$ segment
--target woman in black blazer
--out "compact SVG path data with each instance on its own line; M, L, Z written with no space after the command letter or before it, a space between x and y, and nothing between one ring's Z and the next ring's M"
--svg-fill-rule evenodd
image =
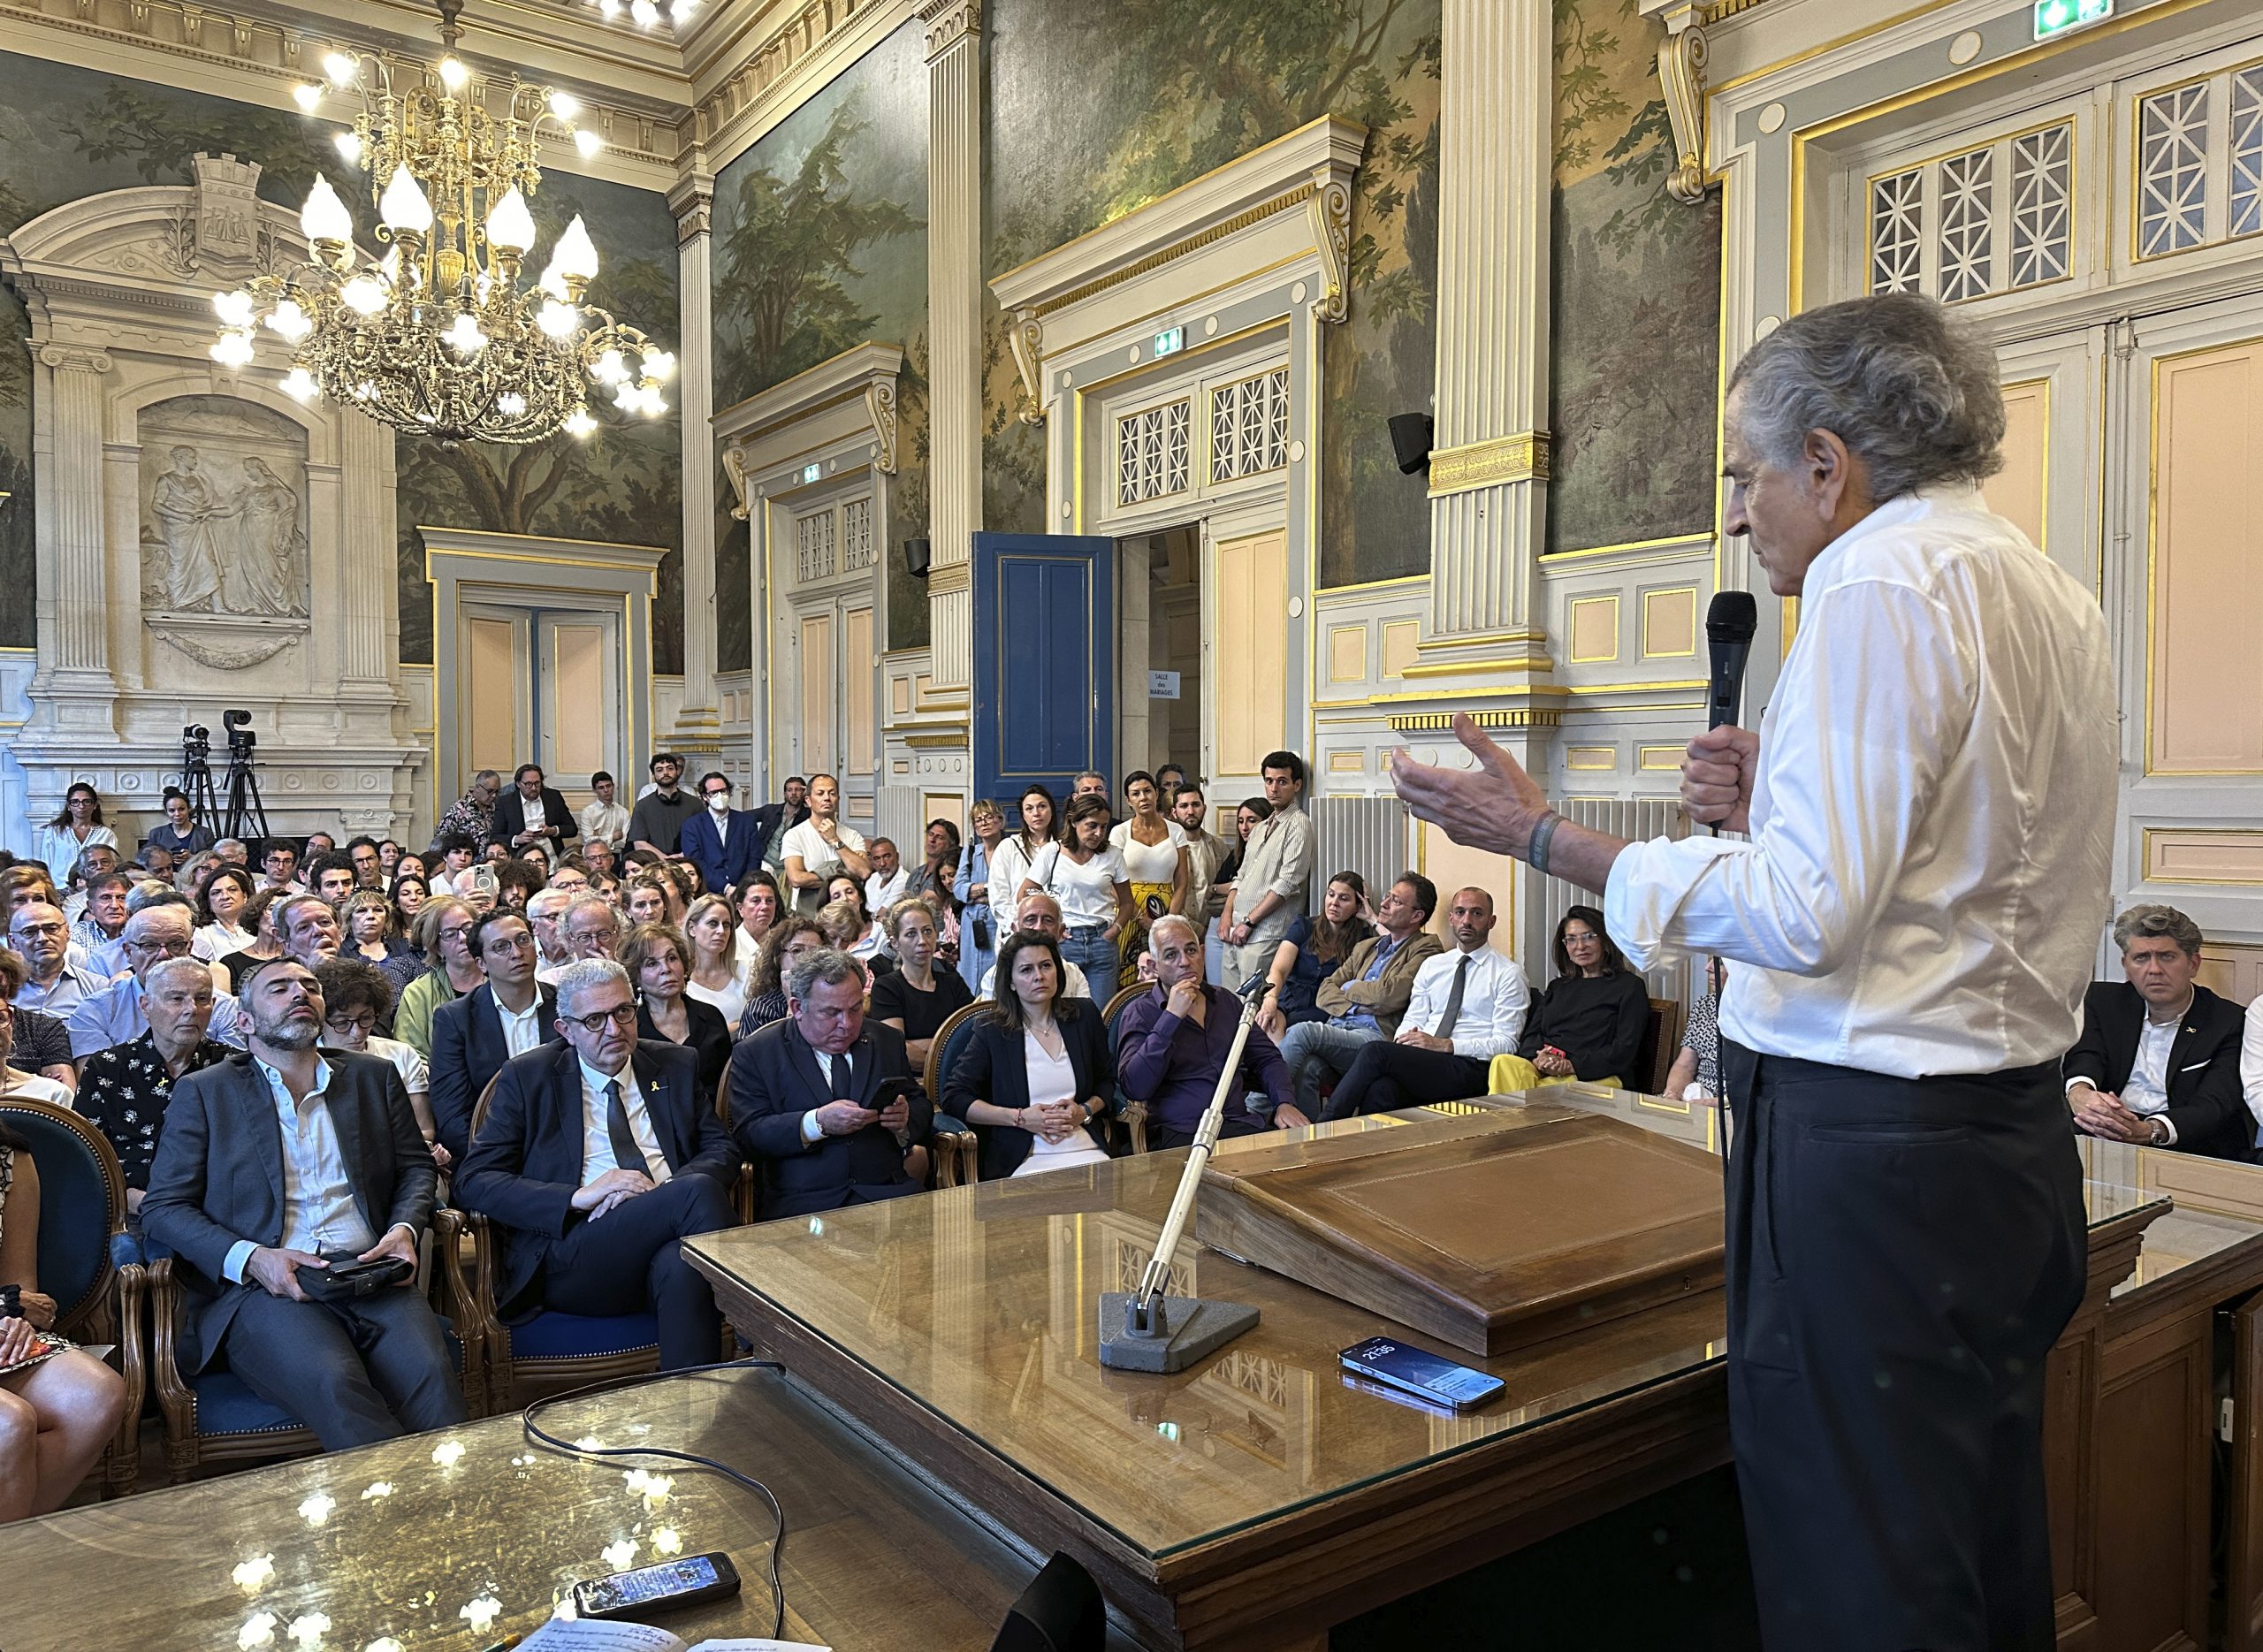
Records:
M638 1039L661 1040L690 1047L699 1058L697 1079L702 1096L714 1099L733 1049L731 1029L717 1008L684 992L691 968L691 947L681 931L667 925L649 925L634 929L621 947L621 960L638 995Z
M1096 1123L1109 1108L1115 1077L1100 1005L1091 1001L1059 997L1063 972L1057 942L1040 933L1020 930L1007 938L997 957L999 995L989 1014L974 1019L974 1034L943 1084L942 1108L973 1126L980 1143L980 1176L991 1181L1101 1161L1108 1156Z

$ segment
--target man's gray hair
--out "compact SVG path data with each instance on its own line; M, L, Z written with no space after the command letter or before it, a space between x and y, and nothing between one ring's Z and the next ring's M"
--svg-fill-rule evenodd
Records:
M211 853L217 856L221 855L229 849L243 850L248 854L248 847L242 840L232 837L217 839L211 847Z
M206 986L217 989L210 967L202 961L193 957L174 957L163 960L150 967L142 978L144 995L152 995L166 989L169 981L174 974L194 971Z
M524 910L529 918L560 916L575 900L575 892L545 887L533 895L526 902Z
M591 895L584 895L574 898L560 915L561 924L569 921L575 915L591 912L600 913L618 928L621 921L621 915L612 904L602 897Z
M1022 915L1039 902L1049 903L1056 916L1061 916L1063 910L1057 898L1041 887L1032 890L1017 902L1015 912L1017 925Z
M1191 940L1199 947L1202 942L1202 932L1189 917L1182 914L1171 913L1156 918L1150 928L1148 939L1148 952L1160 958L1159 944L1165 929L1184 929Z
M577 1013L575 1007L598 988L608 984L617 984L628 990L631 985L627 972L621 964L610 958L576 960L561 967L553 978L558 1012L568 1015Z
M293 914L311 905L335 917L336 910L330 902L315 894L300 894L284 898L271 906L272 920L277 933L287 936L294 921Z
M834 986L853 979L862 983L865 978L863 965L848 953L834 948L820 948L805 955L790 971L788 981L789 997L796 1001L806 1000L811 988L819 985Z
M156 916L177 912L193 931L195 925L194 910L187 902L176 895L171 901L150 903L130 914L121 933L128 939L138 940L144 939L153 925L151 920Z
M2122 913L2114 925L2112 933L2118 949L2126 955L2132 941L2139 938L2166 937L2173 940L2188 956L2198 958L2203 943L2202 931L2189 917L2177 909L2160 904L2138 904Z
M135 882L127 897L128 916L153 907L178 905L190 909L194 925L194 904L188 897L161 879L147 879Z
M1820 307L1792 318L1748 350L1731 377L1729 391L1742 391L1737 430L1756 457L1778 469L1796 470L1807 433L1818 429L1833 432L1865 467L1869 495L1879 504L1930 485L1947 483L1978 483L2001 468L2006 418L1994 350L1980 331L1931 299L1913 294L1886 294Z

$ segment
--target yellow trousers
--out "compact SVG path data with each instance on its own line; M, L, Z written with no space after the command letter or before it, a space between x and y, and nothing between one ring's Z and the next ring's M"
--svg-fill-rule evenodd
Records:
M1512 1053L1493 1056L1489 1067L1488 1092L1493 1094L1507 1094L1534 1088L1583 1082L1573 1077L1542 1076L1530 1061ZM1588 1081L1601 1087L1616 1089L1623 1086L1615 1076Z

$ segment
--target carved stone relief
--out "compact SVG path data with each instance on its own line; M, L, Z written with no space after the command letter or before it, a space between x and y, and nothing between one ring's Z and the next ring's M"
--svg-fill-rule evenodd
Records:
M200 614L266 620L304 620L309 612L306 441L303 430L275 411L225 396L187 396L155 404L139 415L142 607L151 620Z

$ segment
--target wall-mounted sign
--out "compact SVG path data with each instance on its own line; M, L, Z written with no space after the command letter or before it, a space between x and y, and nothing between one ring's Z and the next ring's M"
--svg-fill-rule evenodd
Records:
M2114 14L2114 0L2035 0L2033 34L2036 40L2042 41L2071 30L2102 21Z
M806 484L818 482L821 478L822 471L821 463L812 462L804 466L802 472L802 482Z
M1176 671L1163 670L1151 670L1149 674L1149 690L1151 698L1175 700L1181 698L1181 674Z
M1160 358L1177 353L1184 347L1184 328L1175 327L1154 336L1152 353L1154 357Z

